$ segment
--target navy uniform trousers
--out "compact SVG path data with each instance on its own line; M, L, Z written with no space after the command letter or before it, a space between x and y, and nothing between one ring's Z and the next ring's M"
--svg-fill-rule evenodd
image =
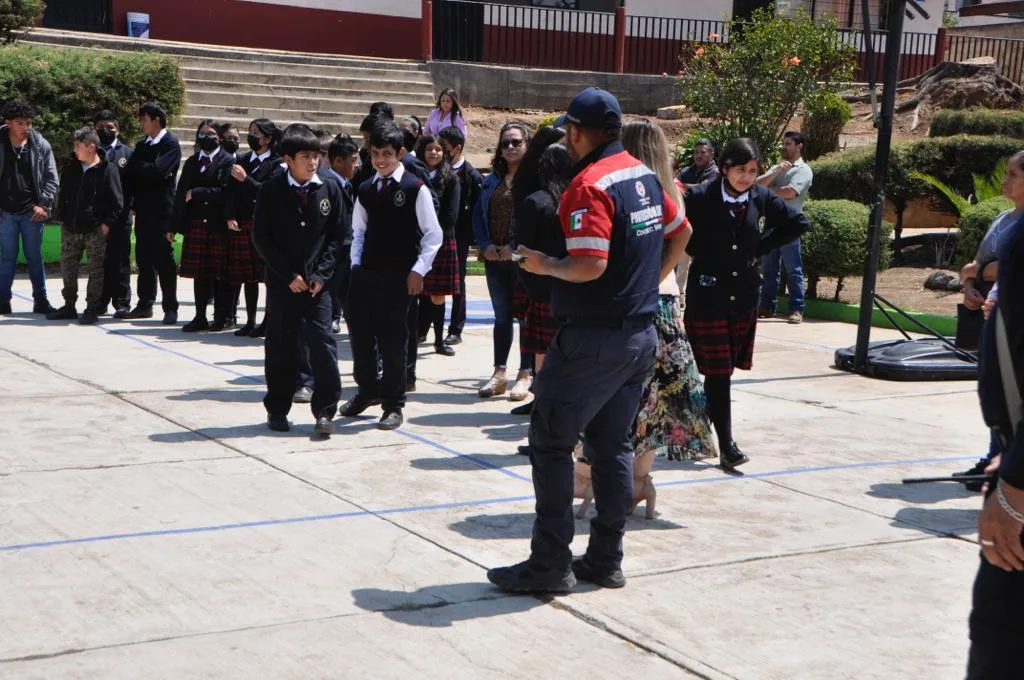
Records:
M292 293L286 286L272 284L267 287L268 296L266 316L265 367L267 390L264 402L268 414L286 416L291 408L303 344L308 349L314 384L311 407L314 417L334 418L342 390L340 374L338 369L336 343L331 332L332 306L330 291L324 289L316 298L307 293Z
M535 399L529 435L536 501L536 516L531 545L531 562L543 568L567 571L573 558L569 547L574 535L573 497L574 469L572 454L582 432L585 437L585 454L591 466L597 516L592 520L587 559L596 569L618 569L622 559L622 541L628 512L633 505L633 453L631 435L645 383L653 368L658 339L652 323L643 321L620 328L603 328L569 322L560 329L553 340L534 385Z
M361 396L371 399L380 398L385 411L403 409L406 403L408 343L408 319L414 298L408 295L407 280L408 270L376 270L357 267L352 270L347 309L350 344L354 363L354 376Z

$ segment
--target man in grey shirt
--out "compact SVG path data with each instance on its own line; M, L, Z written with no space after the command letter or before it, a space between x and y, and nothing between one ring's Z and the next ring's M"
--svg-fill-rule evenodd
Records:
M804 280L801 253L801 243L798 239L790 244L770 252L762 259L764 280L758 314L758 318L770 318L775 315L780 277L780 263L784 264L787 274L787 286L789 294L789 324L802 324L804 307ZM767 186L785 201L795 212L802 212L813 180L813 171L801 158L805 140L801 132L787 131L783 137L782 161L757 179L758 183Z

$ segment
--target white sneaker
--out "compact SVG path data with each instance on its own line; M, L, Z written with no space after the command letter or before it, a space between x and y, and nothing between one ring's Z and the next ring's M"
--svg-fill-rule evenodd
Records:
M524 401L528 398L532 385L533 379L532 375L518 377L512 388L509 397L510 401L517 402Z
M802 324L804 319L802 312L792 312L787 319L789 324Z

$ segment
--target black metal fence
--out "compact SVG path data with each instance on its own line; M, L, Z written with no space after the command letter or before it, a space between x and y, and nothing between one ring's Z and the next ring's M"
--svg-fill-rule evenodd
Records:
M112 0L48 0L42 22L44 26L50 28L109 33L113 31L113 13Z
M1018 84L1024 84L1024 40L1018 39L985 37L960 35L951 33L947 36L946 61L958 62L977 57L993 57L996 61L1002 75Z
M687 52L686 48L694 43L728 42L728 23L723 21L643 16L628 16L626 26L624 71L631 73L656 74L661 73L675 74L680 68L682 56Z
M937 63L937 34L908 32L903 34L899 74L899 81L919 76ZM872 64L869 62L864 37L864 31L860 29L841 29L839 32L843 41L857 52L857 66L854 79L861 82L867 81ZM874 30L870 32L875 80L879 82L883 79L883 68L887 31L881 30Z

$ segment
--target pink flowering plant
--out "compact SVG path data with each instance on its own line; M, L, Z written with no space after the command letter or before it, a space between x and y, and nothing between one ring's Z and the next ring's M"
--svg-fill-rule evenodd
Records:
M715 41L694 45L683 57L681 75L686 105L701 118L703 126L723 140L744 136L754 138L768 161L776 159L783 133L801 106L838 90L854 78L855 50L843 41L833 18L815 21L806 12L798 11L780 18L770 8L755 11L749 19L730 21L727 44Z

